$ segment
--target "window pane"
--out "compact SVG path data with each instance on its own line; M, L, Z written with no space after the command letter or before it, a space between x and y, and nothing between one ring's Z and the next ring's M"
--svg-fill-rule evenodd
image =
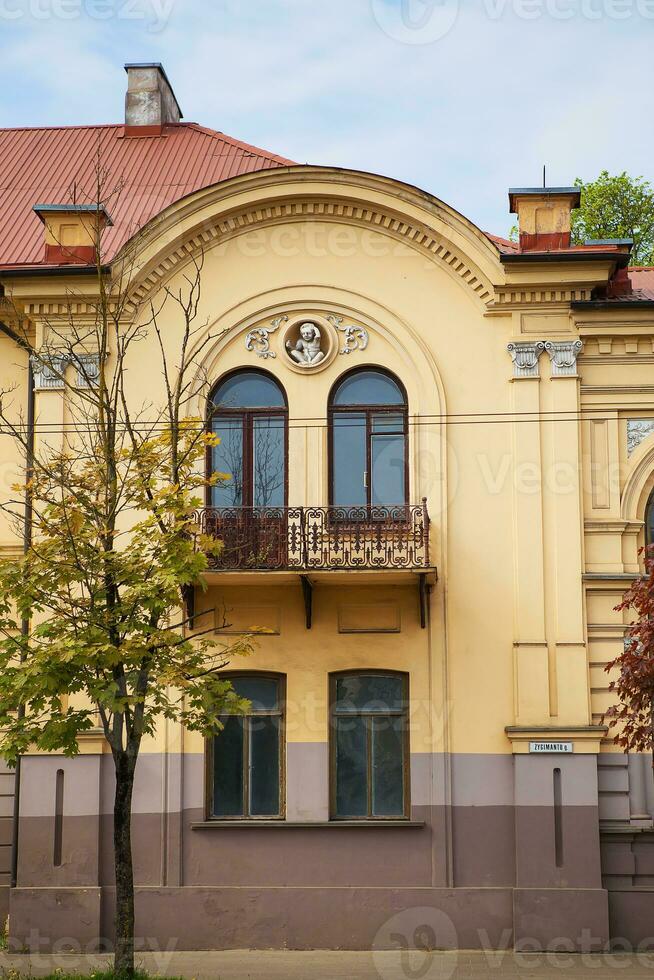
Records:
M243 719L236 716L228 716L223 719L225 726L223 731L214 738L213 749L213 814L220 817L243 816Z
M403 777L404 737L403 732L405 721L403 716L371 718L372 728L372 810L374 816L404 816L404 781Z
M654 544L654 495L651 495L648 505L646 520L646 543L648 546Z
M372 416L372 431L375 433L399 433L404 434L405 430L405 423L404 416L385 412L383 413L377 413Z
M335 719L336 731L336 815L342 817L360 817L368 815L367 784L367 732L366 719L362 717L350 716Z
M278 816L280 811L279 772L280 762L279 731L280 719L275 716L254 716L249 719L250 733L250 816Z
M404 707L403 679L399 676L367 674L353 674L339 677L336 683L336 700L335 709L338 713L362 711L371 712L382 712L400 710Z
M364 479L366 468L366 419L364 414L336 413L333 417L333 503L338 506L357 506L366 505L367 497Z
M285 407L284 396L279 386L273 378L256 372L242 372L228 379L213 392L212 403L217 409L224 408L234 409L236 408Z
M348 406L353 405L404 405L405 401L403 393L396 382L386 375L377 371L361 371L345 379L334 394L333 401L334 405Z
M372 469L371 486L371 503L378 505L392 505L405 503L405 440L403 435L371 435L371 465Z
M253 506L258 507L283 507L285 495L285 426L283 417L265 417L253 419Z
M243 499L243 422L241 418L214 417L212 424L213 430L219 437L221 441L213 450L212 461L213 472L225 473L229 477L222 484L212 488L212 504L216 507L237 507L242 505Z
M240 697L248 699L252 704L251 711L264 710L274 710L278 708L278 681L272 678L249 676L231 678L231 682L234 689Z

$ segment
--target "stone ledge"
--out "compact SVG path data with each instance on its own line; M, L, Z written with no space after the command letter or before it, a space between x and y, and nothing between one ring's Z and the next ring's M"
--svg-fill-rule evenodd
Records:
M580 755L599 754L601 743L608 731L606 726L535 726L506 726L505 732L512 745L513 754L529 754L529 742L534 741L556 741L573 742L574 754Z
M425 821L405 820L372 820L310 821L258 820L215 820L192 823L190 828L195 831L237 829L264 829L279 830L312 829L420 829L426 826Z

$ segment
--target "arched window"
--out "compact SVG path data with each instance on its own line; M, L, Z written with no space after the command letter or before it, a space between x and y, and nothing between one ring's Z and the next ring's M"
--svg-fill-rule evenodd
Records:
M210 398L210 423L212 431L220 437L220 444L213 450L211 470L229 476L212 489L211 502L214 507L225 508L253 507L257 508L282 507L286 505L287 465L287 408L284 392L274 378L260 371L250 370L230 375L216 386Z
M645 543L647 547L654 545L654 490L649 498L646 509L645 526Z
M406 504L408 496L408 461L407 444L408 410L406 396L399 382L391 375L378 368L356 370L340 380L333 389L330 401L330 502L337 506L394 506Z

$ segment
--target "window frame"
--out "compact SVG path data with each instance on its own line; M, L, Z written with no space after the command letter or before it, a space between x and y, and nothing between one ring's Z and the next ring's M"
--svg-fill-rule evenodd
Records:
M646 549L654 544L654 537L650 537L650 520L653 526L654 524L654 490L653 488L648 497L645 508L644 533L644 541Z
M242 677L253 678L261 678L277 680L279 711L259 711L235 717L250 718L260 716L279 716L279 815L254 815L250 814L221 816L213 814L214 743L214 739L221 735L205 738L205 821L218 823L233 822L247 823L252 822L277 822L286 820L286 675L275 671L255 670L226 671L220 675L231 681ZM243 801L249 811L250 793L249 778L243 779ZM249 754L249 725L244 739L243 752L243 766Z
M330 507L365 507L369 512L376 507L390 509L409 506L410 491L409 464L409 407L406 389L398 377L384 368L373 365L361 366L346 372L335 380L330 391L328 403L328 499ZM366 504L337 504L334 499L335 479L334 459L335 455L335 416L339 414L365 414L366 436ZM373 415L401 415L403 420L404 458L404 502L395 504L372 504L372 457ZM334 398L341 386L351 377L370 372L382 374L397 386L403 398L403 404L394 406L370 403L357 405L334 405Z
M213 385L207 401L206 429L209 434L214 432L213 423L214 417L240 418L243 443L243 502L230 508L217 507L217 509L251 510L249 511L276 509L274 505L259 507L254 505L254 478L253 474L255 422L257 418L283 417L284 449L283 465L284 469L283 504L285 510L288 506L289 462L289 415L287 394L281 382L272 374L257 368L240 368L224 375ZM272 381L278 389L284 402L284 407L248 407L224 408L214 403L213 396L223 384L235 377L247 374L255 374ZM205 457L206 478L210 477L213 471L213 450L208 446ZM211 486L205 489L205 501L207 507L214 507Z
M410 675L408 671L378 668L369 668L359 669L354 668L329 673L329 709L328 713L329 763L329 821L340 822L372 822L381 824L401 820L411 820L410 774ZM400 712L352 712L351 715L370 717L388 717L400 715L404 718L403 741L403 798L404 806L402 815L377 816L372 813L372 780L371 775L372 753L367 749L367 785L368 811L366 816L342 816L337 814L337 758L336 729L335 720L338 716L335 711L337 682L342 677L363 675L401 677L404 709ZM369 747L370 732L367 734L367 747Z

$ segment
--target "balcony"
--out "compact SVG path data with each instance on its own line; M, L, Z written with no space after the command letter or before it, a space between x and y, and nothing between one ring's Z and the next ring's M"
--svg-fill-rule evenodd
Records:
M425 626L427 574L435 571L430 562L429 519L426 500L417 505L342 507L205 508L198 513L198 523L203 533L221 540L224 545L219 555L210 557L209 574L242 573L296 573L301 577L307 608L307 625L310 625L310 592L313 580L325 573L352 572L403 572L407 578L418 575L421 597L421 620Z

